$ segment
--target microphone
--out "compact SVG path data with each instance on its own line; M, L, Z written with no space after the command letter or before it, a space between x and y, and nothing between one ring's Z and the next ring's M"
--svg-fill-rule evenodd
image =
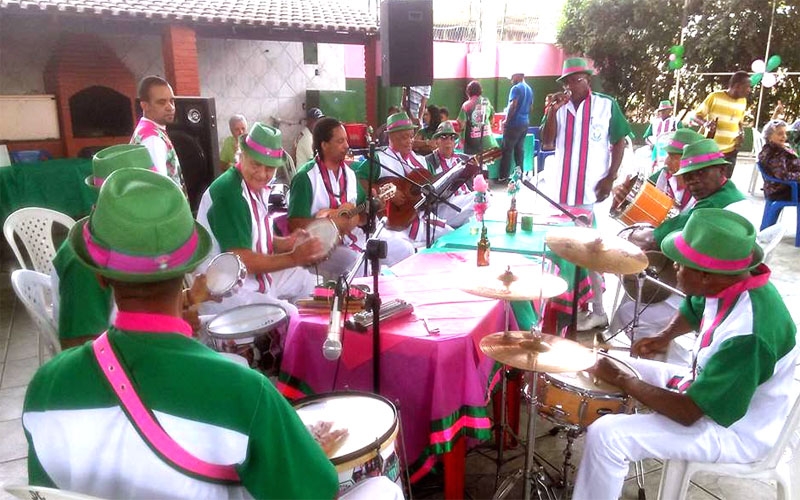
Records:
M330 314L330 319L328 327L327 337L322 347L323 356L328 360L336 360L341 356L342 348L342 344L341 340L342 336L343 324L342 311L348 287L344 274L338 278L335 288L334 296Z

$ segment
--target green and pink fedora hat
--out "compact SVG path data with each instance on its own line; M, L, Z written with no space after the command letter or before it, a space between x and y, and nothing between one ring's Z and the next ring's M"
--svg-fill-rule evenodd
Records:
M388 133L407 130L414 130L418 127L413 122L406 112L400 112L390 115L387 119L385 130Z
M92 175L86 177L85 182L89 187L95 190L99 190L107 177L112 173L117 170L125 168L138 168L156 171L152 159L146 147L140 144L118 144L102 149L95 154L92 159Z
M563 64L561 76L556 80L560 82L570 75L578 73L584 73L588 75L593 75L594 71L589 65L588 61L586 59L578 57L566 59Z
M724 154L720 152L716 142L712 139L707 139L703 138L684 147L680 164L680 168L674 175L682 175L716 165L727 165L729 162L724 159Z
M683 229L671 233L662 241L661 248L665 255L679 264L698 270L711 273L731 275L743 273L756 267L763 262L763 251L756 241L756 231L752 224L745 218L728 210L712 208L694 210Z
M656 111L668 110L672 110L673 106L670 100L661 100L658 107Z
M211 246L209 234L194 219L187 201L179 187L167 177L155 172L139 168L124 168L111 173L101 187L97 202L90 215L77 222L70 230L68 240L80 262L94 272L107 278L124 282L157 282L179 277L191 271L206 258Z
M257 162L268 167L275 168L279 168L284 166L284 151L282 147L282 135L280 130L256 121L252 126L250 130L247 134L240 137L240 144L243 151L251 158Z
M667 153L676 154L682 154L685 147L689 145L704 139L704 136L689 128L681 128L672 133L672 135L664 149Z

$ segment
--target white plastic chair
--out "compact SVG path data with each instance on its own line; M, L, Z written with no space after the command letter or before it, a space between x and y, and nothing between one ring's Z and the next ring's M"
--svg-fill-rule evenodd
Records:
M658 499L667 500L685 500L690 480L695 473L704 472L747 479L770 480L777 481L777 500L797 499L800 495L800 485L792 483L800 477L800 469L795 462L794 454L797 450L796 441L793 437L800 423L800 398L797 398L778 437L776 444L764 459L757 462L745 464L691 462L677 460L669 460L664 463L659 489Z
M44 487L28 485L9 485L4 487L7 492L18 498L28 500L32 499L51 500L100 500L99 498L79 493Z
M11 276L12 286L17 296L33 319L38 331L38 357L40 366L44 362L45 354L46 347L53 356L61 352L60 344L58 337L56 324L48 310L48 297L52 296L51 289L51 280L49 276L32 270L22 269L13 272Z
M74 220L68 216L59 212L44 208L31 207L19 209L7 217L3 225L3 233L6 240L11 247L22 269L29 269L25 262L16 242L14 235L19 237L31 261L34 270L49 275L53 269L52 261L56 253L52 235L53 224L57 223L69 229L75 224Z
M764 253L764 262L768 264L772 251L775 249L782 239L786 232L786 228L780 224L775 224L762 230L757 235L756 241L761 247Z
M753 130L753 154L757 163L759 154L764 145L764 140L762 134L754 128ZM752 195L756 188L757 182L760 176L758 169L756 164L754 164L748 189L748 193Z

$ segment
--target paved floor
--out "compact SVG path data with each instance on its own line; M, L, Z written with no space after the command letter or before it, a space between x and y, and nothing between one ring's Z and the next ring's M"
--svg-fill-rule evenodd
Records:
M10 284L10 274L17 265L6 246L0 258L0 485L27 483L27 447L20 419L25 389L37 366L37 346L33 323L15 297ZM780 291L797 321L800 314L800 299L798 250L793 246L796 215L790 212L784 215L780 223L788 229L786 235L773 254L770 264L773 270L772 279ZM768 483L704 475L698 475L689 491L689 499L750 500L756 498L775 498L775 486ZM491 450L481 448L470 453L467 462L467 495L472 498L490 498L494 489L494 465ZM545 432L551 426L541 420L541 438L536 441L537 452L545 463L556 466L562 463L566 442L563 435L551 436ZM655 499L661 468L659 461L646 461L644 481L647 498ZM739 187L746 189L752 169L752 161L742 158L733 179ZM495 189L490 208L490 215L502 217L508 205L507 196L501 189ZM441 498L441 484L434 479L427 482L431 487L415 489L419 498ZM758 195L751 198L753 222L759 224L764 200ZM637 499L637 486L632 474L624 486L623 499ZM622 228L618 223L601 217L600 228L613 233ZM524 459L520 457L506 465L503 470L510 471L520 467ZM577 439L575 446L575 453L572 463L577 465L583 440ZM518 498L522 495L519 483L508 498ZM607 279L608 289L613 290L615 285L612 277ZM613 293L606 293L606 300L613 301ZM520 211L526 211L525 202L520 202ZM0 500L11 497L0 491ZM524 189L520 199L531 194ZM601 207L597 213L607 213L606 207ZM517 450L510 452L511 456L522 453Z

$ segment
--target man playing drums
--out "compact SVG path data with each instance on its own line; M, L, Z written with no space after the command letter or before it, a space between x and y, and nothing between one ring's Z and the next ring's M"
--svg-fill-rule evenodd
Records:
M317 266L318 272L328 279L335 279L341 274L349 272L366 246L366 235L360 227L366 220L368 210L365 193L354 172L344 161L349 149L346 132L341 122L326 116L317 122L313 131L313 146L316 156L300 168L292 180L289 204L289 227L293 230L307 227L317 217L327 217L336 225L340 238L328 259ZM414 253L414 248L406 239L392 238L388 245L388 254L383 263L390 266Z
M424 210L414 210L415 193L419 189L404 179L398 178L398 174L405 175L422 173L423 177L429 177L425 159L412 151L413 140L416 127L404 111L388 116L385 130L389 139L389 146L376 151L376 162L372 181L391 182L397 186L397 192L387 204L387 213L390 222L388 228L398 233L416 247L423 246L426 242L426 223ZM434 214L430 214L430 226L432 241L453 230ZM370 161L365 161L356 168L357 176L366 190L370 172ZM393 220L392 210L397 214L409 214L396 224ZM408 226L401 229L403 225Z
M287 237L273 236L268 207L269 187L277 169L283 166L283 152L281 144L281 131L256 121L246 136L240 138L241 153L240 160L234 168L229 169L214 181L203 196L198 210L197 221L211 233L213 247L212 256L222 252L234 252L242 261L249 273L241 289L220 303L205 302L200 309L201 314L214 314L242 305L257 303L279 303L291 313L295 309L288 302L311 295L316 280L303 266L315 264L323 260L328 252L318 238L311 237L303 230L296 230Z
M456 154L454 150L458 134L453 127L452 122L444 121L438 127L433 136L437 147L433 152L426 156L426 161L429 170L435 177L449 171L454 167L467 161L469 157L464 154ZM440 205L438 209L439 217L445 219L448 225L454 228L458 228L469 220L474 213L474 195L468 182L459 187L448 200L462 210L457 212L447 205Z
M694 364L684 367L643 359L629 359L630 363L642 375L640 379L623 372L612 362L602 358L594 368L595 377L614 385L653 410L653 414L609 415L601 417L588 427L583 457L577 474L573 499L611 500L619 497L630 462L649 458L706 462L748 463L763 459L774 445L794 401L792 390L798 351L795 325L779 293L769 281L770 269L762 263L763 253L755 240L755 229L746 219L729 211L718 209L696 209L683 228L666 236L661 245L662 251L676 262L679 288L688 294L679 311L659 336L638 341L632 348L632 355L648 356L665 350L671 339L694 330L701 330L694 347Z

